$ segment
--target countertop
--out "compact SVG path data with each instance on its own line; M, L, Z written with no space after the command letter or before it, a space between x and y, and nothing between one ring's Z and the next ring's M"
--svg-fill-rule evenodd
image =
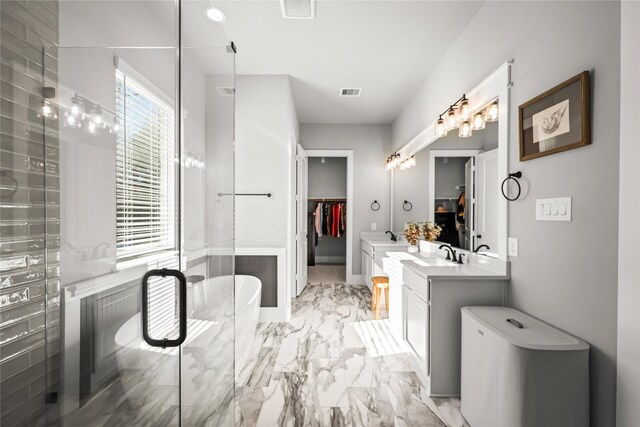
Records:
M510 280L509 264L507 262L493 259L489 259L483 260L481 256L476 255L473 261L465 260L465 264L459 264L451 262L430 253L424 255L420 253L409 253L405 251L387 251L386 256L398 261L404 266L425 279L432 278L436 278L440 280Z
M393 242L387 234L386 237L372 236L374 237L362 237L361 240L366 243L374 247L396 247L400 250L409 246L408 242L404 241L397 241Z

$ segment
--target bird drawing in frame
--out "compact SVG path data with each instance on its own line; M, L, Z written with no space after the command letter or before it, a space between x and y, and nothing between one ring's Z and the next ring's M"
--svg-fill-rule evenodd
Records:
M569 105L567 104L561 106L553 113L548 117L544 117L541 126L542 129L545 134L551 134L558 130L562 121L562 119L567 110Z

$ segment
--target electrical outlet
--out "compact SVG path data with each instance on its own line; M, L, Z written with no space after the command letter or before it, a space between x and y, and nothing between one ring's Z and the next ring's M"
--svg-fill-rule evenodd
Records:
M514 257L518 257L518 240L517 238L509 237L508 240L508 255Z
M377 223L373 222L372 224L371 222L371 231L376 231L377 229Z

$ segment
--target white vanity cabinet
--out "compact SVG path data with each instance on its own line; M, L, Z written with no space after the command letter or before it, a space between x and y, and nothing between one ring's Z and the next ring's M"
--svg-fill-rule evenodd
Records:
M374 275L375 266L374 257L374 253L373 246L363 241L362 244L361 267L361 273L362 281L364 285L368 286L369 290L372 290L372 284L371 279Z
M408 244L398 242L396 243L388 241L378 241L371 243L363 238L361 241L361 279L363 284L367 286L371 290L372 288L371 277L376 276L389 276L383 270L383 259L386 255L387 252L392 251L402 250L408 246Z
M429 303L421 298L410 288L406 287L404 295L405 307L404 306L405 316L405 339L415 353L419 363L424 369L428 369L429 365L428 361L429 351L428 344L429 346ZM428 371L424 374L429 375Z
M433 397L456 396L460 395L461 333L461 308L467 306L500 306L504 304L506 280L461 277L459 278L423 277L404 265L402 277L404 284L404 338L413 351L418 372L427 386L429 395Z
M398 260L386 257L383 260L383 271L389 278L389 326L392 333L399 342L405 338L404 332L404 288L402 278L403 265Z

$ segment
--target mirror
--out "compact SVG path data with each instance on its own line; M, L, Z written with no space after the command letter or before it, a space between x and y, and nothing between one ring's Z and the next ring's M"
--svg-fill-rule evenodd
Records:
M498 167L499 163L498 122L488 122L483 130L474 131L471 137L460 138L457 131L452 131L447 135L436 140L415 154L416 166L410 169L394 171L393 186L393 227L395 231L402 232L407 222L419 222L430 221L440 226L442 230L437 241L451 246L492 256L498 256L499 236L499 189L496 184L499 179Z

